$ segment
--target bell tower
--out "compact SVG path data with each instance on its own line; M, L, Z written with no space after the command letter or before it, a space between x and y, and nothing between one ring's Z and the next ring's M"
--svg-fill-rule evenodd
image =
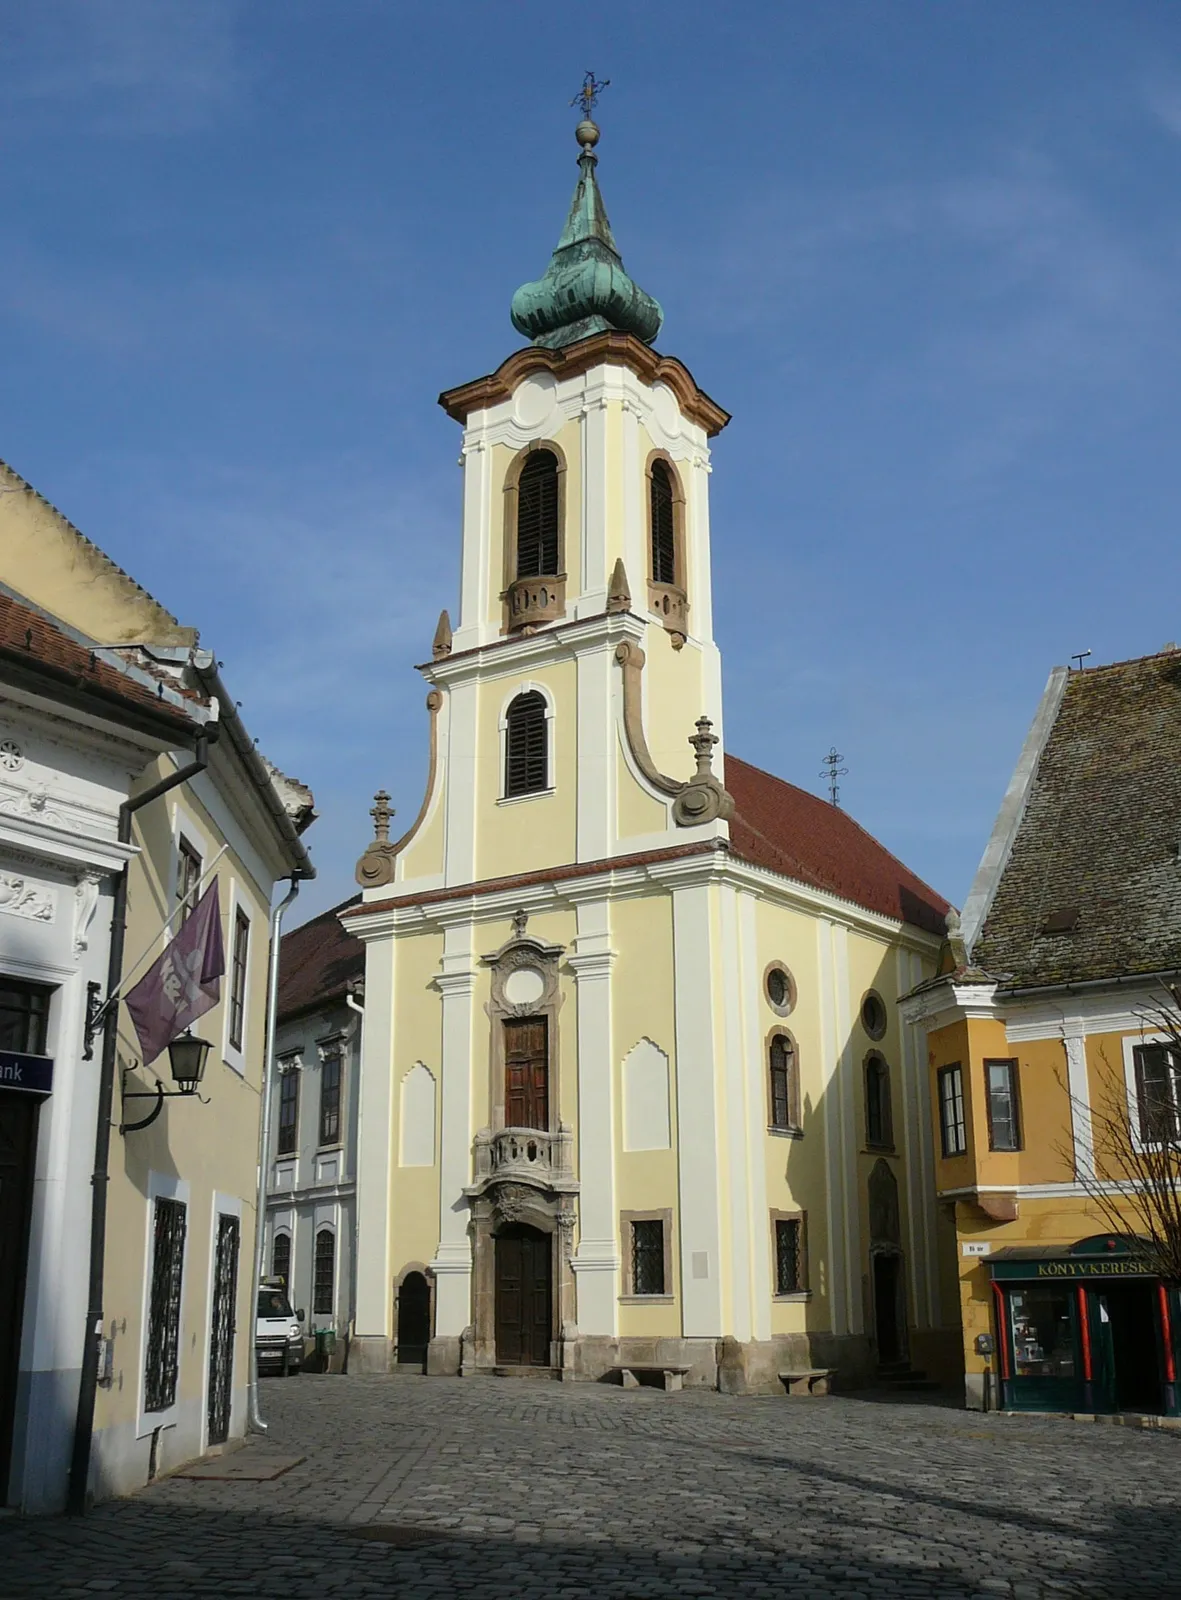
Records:
M578 178L566 221L545 272L512 296L511 322L530 342L488 375L442 393L439 404L462 426L463 501L461 587L457 617L441 617L428 665L433 750L430 790L417 825L397 843L376 839L357 869L366 888L430 881L446 887L725 836L730 803L716 756L722 718L720 657L713 638L708 493L711 439L729 420L680 362L652 348L664 320L661 306L626 274L597 179L599 128L589 115L596 86L590 84L576 131Z

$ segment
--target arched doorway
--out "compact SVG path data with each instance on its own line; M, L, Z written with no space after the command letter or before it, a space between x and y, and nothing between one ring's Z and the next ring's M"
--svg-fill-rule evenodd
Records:
M430 1287L424 1273L411 1270L402 1280L397 1293L397 1365L425 1368L431 1331Z
M886 1159L879 1159L872 1170L868 1185L871 1281L873 1305L873 1322L879 1368L896 1367L908 1359L906 1307L898 1183Z
M553 1236L520 1222L505 1225L495 1236L495 1335L496 1361L499 1366L547 1366L551 1365Z

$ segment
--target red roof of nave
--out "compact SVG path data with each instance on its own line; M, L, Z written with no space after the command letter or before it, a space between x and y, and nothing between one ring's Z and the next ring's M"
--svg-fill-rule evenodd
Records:
M733 854L753 864L837 895L867 909L941 936L945 931L944 919L950 905L840 808L729 754L725 755L725 784L735 803L735 815L729 820Z

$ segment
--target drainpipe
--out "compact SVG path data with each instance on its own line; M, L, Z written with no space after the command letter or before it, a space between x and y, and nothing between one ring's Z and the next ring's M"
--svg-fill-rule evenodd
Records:
M257 1306L258 1285L262 1276L265 1228L273 1069L277 1024L277 994L281 949L280 945L281 925L285 910L298 895L301 874L297 871L291 875L289 891L272 911L266 1014L267 1019L262 1076L256 1219L250 1306L252 1319L251 1350L248 1385L248 1424L255 1432L266 1433L269 1428L260 1415L258 1396Z
M359 1224L358 1214L357 1155L359 1143L359 1106L349 1114L356 1116L353 1144L353 1174L354 1192L350 1252L349 1306L346 1333L345 1371L347 1369L348 1357L355 1328L356 1293L357 1277L357 1244ZM362 1032L365 1008L357 999L354 992L346 992L346 1004L355 1014L349 1038L350 1047L355 1043L357 1048L356 1079L358 1099L361 1067L360 1055L363 1048Z
M117 1049L118 995L124 956L130 862L126 862L116 878L112 914L107 983L107 1010L104 1022L92 1187L88 1304L73 1447L67 1493L67 1510L72 1516L85 1514L89 1479L100 1349L104 1316L103 1300L110 1137ZM216 723L207 725L197 735L193 761L119 806L117 838L123 845L131 842L133 813L206 769L210 744L217 739L219 728Z

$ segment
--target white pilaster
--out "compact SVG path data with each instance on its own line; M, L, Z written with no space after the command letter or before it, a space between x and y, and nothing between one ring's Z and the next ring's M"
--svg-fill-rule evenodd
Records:
M686 1337L719 1337L723 1333L720 1246L720 1199L717 1142L718 1124L713 956L710 920L710 894L708 884L673 889L673 904L679 1207L683 1332Z
M459 624L454 634L454 649L461 650L480 644L495 636L495 630L486 620L490 588L491 532L491 479L492 453L486 440L478 434L484 415L479 413L470 423L465 435L462 458L464 473L463 504L463 541L461 567L461 598Z
M635 400L629 396L624 399L622 415L623 501L623 558L629 582L632 588L632 608L640 617L647 614L647 583L649 575L649 562L646 547L646 519L644 497L646 486L640 444L640 412Z
M613 645L603 640L590 650L577 653L577 786L576 857L579 862L601 860L614 853L617 835L616 818L615 717L613 698L616 676Z
M1063 1026L1063 1039L1067 1062L1075 1172L1080 1181L1094 1173L1094 1140L1090 1090L1085 1051L1085 1027L1081 1018L1068 1018Z
M739 942L742 970L748 977L743 988L746 1092L746 1123L748 1147L747 1186L751 1248L751 1314L752 1338L765 1341L771 1337L770 1220L767 1187L767 1151L766 1048L758 1003L759 991L751 979L763 970L758 958L756 897L748 893L738 894Z
M462 1191L471 1180L473 1023L475 973L472 954L473 926L467 922L446 927L442 971L434 981L442 995L441 1125L439 1245L431 1266L436 1278L436 1335L458 1336L471 1321L471 1250L468 1229L469 1212Z
M860 1280L862 1257L860 1234L860 1199L858 1187L856 1107L860 1088L860 1075L854 1053L852 1034L853 1023L848 956L848 927L843 923L834 922L829 925L833 954L833 995L838 1053L836 1081L841 1133L840 1158L843 1192L847 1198L845 1216L845 1276L847 1313L850 1333L861 1333L864 1328L864 1305Z
M576 948L569 961L576 983L578 1058L578 1108L579 1244L572 1263L577 1289L576 1318L581 1334L614 1336L618 1331L619 1256L616 1235L614 1104L614 1054L612 1049L610 907L607 900L578 902Z
M829 1298L832 1333L839 1335L849 1332L847 1270L846 1209L847 1186L840 1102L840 1067L842 1044L839 1028L833 946L833 924L823 916L816 921L819 985L819 1013L821 1054L821 1100L824 1110L826 1220L827 1224L827 1255L825 1284Z
M751 1339L753 1322L752 1241L763 1234L752 1233L750 1196L751 1154L748 1137L749 1120L747 1110L748 1077L744 1071L742 1014L744 993L738 895L730 886L719 887L720 949L722 976L722 1068L725 1090L719 1110L724 1115L728 1173L726 1218L728 1223L730 1305L727 1332L742 1342Z
M448 886L470 883L475 880L477 867L476 828L478 721L480 684L474 679L453 683L447 695L446 726L442 733L446 740L444 882Z
M703 445L681 468L687 482L688 559L690 570L690 630L693 636L703 640L713 640L709 500L709 476L711 471L708 449Z
M927 1072L923 1037L912 1023L900 1020L900 1055L896 1098L901 1115L902 1152L905 1165L907 1200L906 1212L907 1274L912 1316L915 1327L932 1326L928 1277L933 1266L934 1235L929 1214L930 1194L923 1165L924 1106L919 1079ZM918 960L911 952L901 947L896 950L897 991L901 996L910 992L921 976Z
M582 495L581 588L572 608L576 618L598 614L605 609L607 581L607 464L608 397L603 388L606 368L588 374L585 406L582 413Z
M391 1332L391 1255L390 1251L393 1103L393 1002L396 947L392 937L384 937L367 944L365 972L365 1018L361 1036L356 1171L356 1297L355 1330L359 1337L389 1337Z

